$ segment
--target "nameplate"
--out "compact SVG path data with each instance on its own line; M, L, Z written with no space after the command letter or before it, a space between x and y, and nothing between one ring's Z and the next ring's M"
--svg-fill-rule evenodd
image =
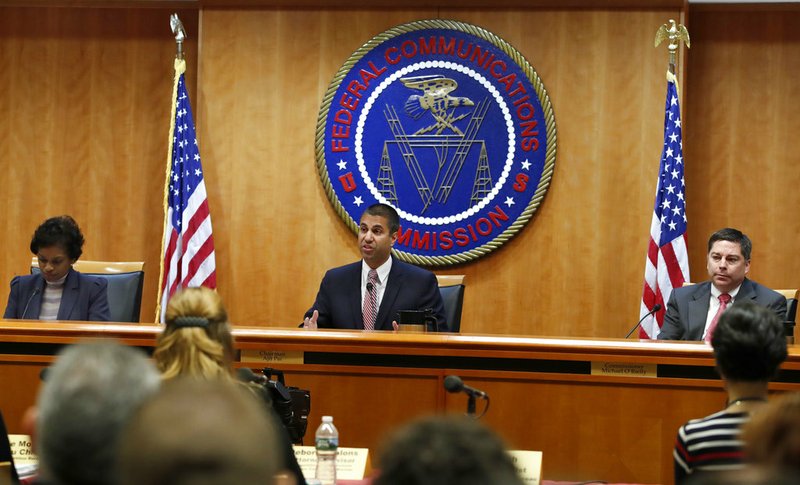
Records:
M509 455L510 454L519 475L526 485L539 485L540 481L542 462L542 452L536 451L508 450Z
M337 479L348 480L363 480L365 474L369 451L367 448L353 448L339 447L336 462ZM294 450L295 456L305 477L314 477L316 474L316 450L314 446L304 446L294 445Z
M276 364L304 364L304 351L277 351L263 350L241 349L240 362L254 362Z
M629 377L642 377L653 378L657 377L657 364L608 362L597 362L593 361L591 364L591 375L600 376Z
M10 446L11 455L15 465L18 469L26 465L35 467L38 463L38 459L34 452L32 445L30 436L22 434L9 434L8 438Z

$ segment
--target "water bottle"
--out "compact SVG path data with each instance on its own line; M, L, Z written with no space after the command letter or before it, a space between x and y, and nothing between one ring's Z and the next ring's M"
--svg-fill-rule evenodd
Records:
M333 423L333 417L329 416L323 416L321 424L316 431L315 438L317 462L316 469L316 477L322 485L336 485L336 459L339 440L338 431Z

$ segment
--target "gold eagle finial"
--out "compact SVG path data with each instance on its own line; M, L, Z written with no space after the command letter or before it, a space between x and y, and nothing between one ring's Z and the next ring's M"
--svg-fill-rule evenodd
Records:
M685 42L687 47L690 47L690 37L688 31L685 26L681 24L677 24L674 20L670 19L668 24L661 25L658 30L655 37L655 47L665 40L669 40L668 49L673 50L677 49L681 40Z
M674 20L670 19L668 24L664 24L660 26L656 33L655 40L655 47L659 46L664 40L668 40L669 64L669 72L675 74L676 53L681 41L684 41L687 47L690 48L690 39L688 31L684 25L677 24Z

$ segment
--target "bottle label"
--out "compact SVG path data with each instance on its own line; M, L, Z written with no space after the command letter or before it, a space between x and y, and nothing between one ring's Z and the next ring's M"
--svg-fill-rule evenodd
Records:
M338 438L316 438L316 449L323 451L336 451L338 447Z

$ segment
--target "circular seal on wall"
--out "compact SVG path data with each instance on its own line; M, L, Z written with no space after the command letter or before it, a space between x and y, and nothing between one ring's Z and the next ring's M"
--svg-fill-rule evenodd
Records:
M401 225L393 253L402 260L423 265L447 265L467 262L497 249L526 225L543 199L553 174L556 155L556 126L551 104L540 78L524 57L505 41L480 27L454 21L424 20L397 26L377 35L351 55L337 73L324 96L317 124L316 156L319 175L333 206L347 224L357 233L359 217L365 208L377 202L393 205L400 215Z

